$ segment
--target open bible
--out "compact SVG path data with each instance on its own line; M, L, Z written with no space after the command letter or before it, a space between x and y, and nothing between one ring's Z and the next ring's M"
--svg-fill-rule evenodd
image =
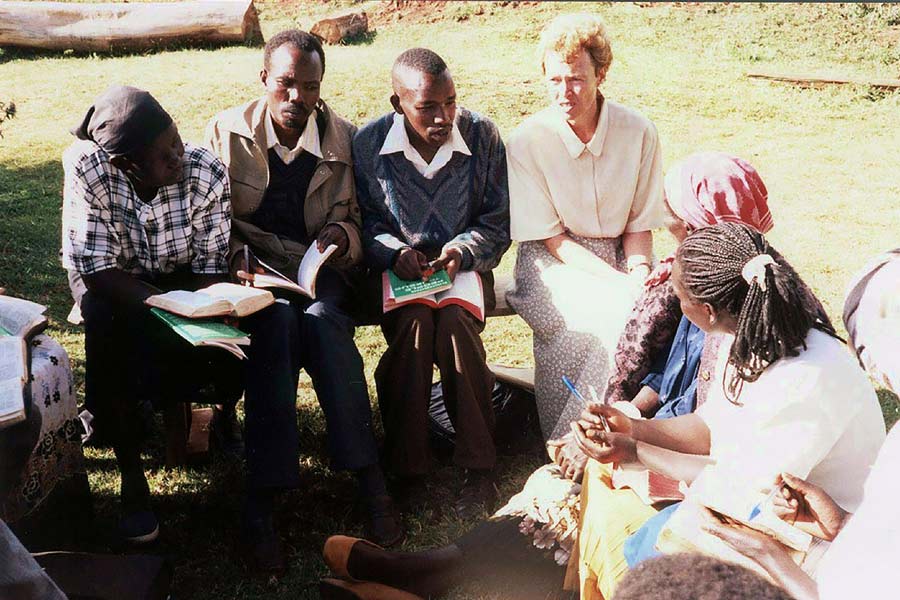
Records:
M176 290L152 296L145 300L145 304L188 318L198 318L227 315L240 317L252 314L274 303L274 296L268 291L231 283L218 283L196 291Z
M25 397L24 389L28 382L27 339L39 332L48 324L44 314L46 307L36 303L8 296L0 296L0 429L22 421L26 418Z
M383 312L388 312L410 303L423 304L435 309L451 305L459 305L483 322L485 318L484 297L481 278L476 271L459 271L451 284L447 271L439 271L425 282L401 280L390 269L382 274Z
M298 269L296 281L292 280L259 259L259 264L267 273L254 274L254 286L261 288L281 288L315 299L315 286L318 273L321 267L336 250L337 246L333 244L328 246L323 252L319 252L317 244L313 242L304 255Z

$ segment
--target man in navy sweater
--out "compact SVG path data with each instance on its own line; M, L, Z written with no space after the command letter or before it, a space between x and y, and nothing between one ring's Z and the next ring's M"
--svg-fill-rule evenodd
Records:
M494 304L492 273L509 245L509 204L505 150L497 127L484 117L457 106L454 82L445 62L431 50L416 47L399 55L392 70L394 111L365 125L354 138L353 151L358 199L363 216L363 241L366 260L378 274L391 267L401 279L421 279L430 266L444 266L452 279L460 271L477 271L482 279L486 309ZM491 394L494 382L480 337L484 322L455 304L436 309L412 303L382 315L381 324L388 346L375 375L386 440L386 456L390 470L400 479L401 493L410 500L421 498L422 482L431 462L427 436L427 415L433 363L439 367L445 400L457 435L454 463L467 471L456 508L461 517L471 516L497 497L491 473L495 462Z

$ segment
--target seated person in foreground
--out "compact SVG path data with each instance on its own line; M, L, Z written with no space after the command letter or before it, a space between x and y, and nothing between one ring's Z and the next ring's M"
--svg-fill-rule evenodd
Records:
M401 53L392 69L394 111L365 125L354 138L353 147L359 202L362 210L365 257L377 278L389 267L402 279L421 280L429 264L445 267L452 280L459 271L476 271L481 279L486 310L494 306L492 271L510 244L505 150L497 127L486 118L457 106L453 78L444 61L431 50L416 48ZM457 506L460 515L470 515L497 496L491 476L496 457L493 437L494 419L491 397L494 378L486 364L486 356L480 335L485 323L457 304L435 309L419 304L409 304L383 314L381 325L388 347L374 373L385 432L385 455L388 467L399 478L407 499L421 498L422 476L429 472L431 457L428 444L427 413L434 362L439 367L444 394L457 435L454 463L468 472Z
M738 565L724 562L696 553L683 553L655 558L642 564L624 577L611 600L645 600L653 598L663 598L667 600L784 600L793 600L789 594L760 575Z
M350 145L355 128L337 114L319 97L326 59L320 42L306 31L290 30L275 35L266 43L261 79L265 96L218 114L207 126L207 143L226 165L232 188L233 223L229 255L230 270L235 278L238 271L264 272L254 260L258 258L278 271L294 277L305 254L315 244L321 252L332 244L338 247L317 274L315 300L291 293L287 349L293 356L292 382L285 382L283 413L278 426L282 428L283 449L292 459L293 465L276 487L294 487L298 480L299 446L295 407L298 371L306 367L326 418L331 468L355 472L369 516L367 535L384 546L398 542L404 535L379 466L363 362L353 340L355 323L348 313L353 296L348 273L362 258L359 211L354 186ZM246 433L248 440L264 441L273 435L269 425L252 426L248 423ZM243 248L248 245L252 265L243 265ZM259 504L271 504L271 498L260 497Z
M625 539L658 512L641 501L633 491L611 489L607 463L633 463L690 484L688 495L710 493L723 486L755 500L780 471L800 472L830 492L846 508L860 504L863 479L884 438L884 425L877 399L865 375L846 352L830 327L818 321L818 309L802 299L803 281L758 232L746 226L728 223L700 229L689 235L679 248L671 276L685 315L706 332L717 331L734 337L720 347L716 378L707 401L693 414L658 420L635 420L606 405L592 405L575 426L575 435L590 458L583 485L577 551L571 558L565 584L568 589L580 587L582 599L610 598L627 569L622 551ZM326 544L326 560L333 571L364 580L371 579L423 595L444 593L449 582L457 581L472 546L466 544L406 555L381 550L350 539L331 538ZM503 544L500 535L482 536L483 543ZM600 414L610 422L612 432L601 430Z
M888 436L866 480L863 501L852 515L821 487L787 473L782 473L777 483L782 494L775 497L784 513L782 518L818 538L833 541L816 568L814 578L796 565L782 548L766 537L724 526L710 520L709 531L761 566L769 576L800 600L842 600L853 597L876 598L889 597L895 578L897 550L900 545L900 519L896 510L898 466L900 462L900 428L894 426ZM872 260L853 280L845 302L844 319L851 346L872 377L894 392L900 391L900 359L897 350L900 345L900 248Z
M113 446L121 476L121 533L127 541L148 542L158 535L157 521L150 509L150 491L141 465L142 417L139 408L177 393L180 400L211 381L232 396L240 396L240 381L225 375L238 367L227 353L209 349L194 349L152 315L143 301L161 289L195 289L219 280L224 276L230 212L228 184L223 166L209 151L183 144L173 120L148 92L116 85L99 97L73 132L78 139L63 154L65 177L62 235L62 266L81 277L88 288L81 301L85 330L85 396L94 416Z
M258 420L269 425L269 445L248 441L248 487L251 491L297 469L296 460L278 444L296 448L297 439L279 439L282 432L274 429L284 419L277 403L279 386L290 384L289 355L282 351L284 305L276 304L241 320L241 329L252 336L245 365L223 349L191 346L151 313L144 301L161 290L195 289L226 279L231 210L229 184L224 166L209 150L183 144L172 119L148 92L115 85L98 98L74 133L79 138L63 154L65 177L62 239L64 267L81 275L87 288L81 303L85 329L86 393L110 439L121 475L121 509L120 532L127 541L146 542L158 537L158 523L150 505L150 492L141 461L143 434L139 406L188 398L201 388L211 385L229 398L239 398L246 377L245 404L248 429ZM261 536L248 502L244 525L251 546L271 546L271 536Z

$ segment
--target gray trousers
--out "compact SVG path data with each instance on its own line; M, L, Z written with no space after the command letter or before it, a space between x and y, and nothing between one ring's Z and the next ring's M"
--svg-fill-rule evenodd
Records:
M66 596L46 574L31 555L2 520L0 520L0 565L0 598L13 600L65 600Z

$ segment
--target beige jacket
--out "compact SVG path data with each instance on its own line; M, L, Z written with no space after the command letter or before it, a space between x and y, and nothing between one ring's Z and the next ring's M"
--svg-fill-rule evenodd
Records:
M286 273L296 273L307 246L262 230L249 222L249 217L259 208L269 181L268 154L265 130L266 102L264 97L217 114L208 124L205 136L206 144L224 163L228 169L231 186L233 216L229 265L246 242L255 254L274 268ZM336 114L321 100L319 107L327 124L320 144L324 158L319 160L306 194L304 214L308 238L315 238L325 225L335 223L343 228L349 239L349 247L345 255L333 257L330 264L339 268L346 268L359 263L363 255L360 232L361 218L356 196L351 155L351 140L357 128Z

